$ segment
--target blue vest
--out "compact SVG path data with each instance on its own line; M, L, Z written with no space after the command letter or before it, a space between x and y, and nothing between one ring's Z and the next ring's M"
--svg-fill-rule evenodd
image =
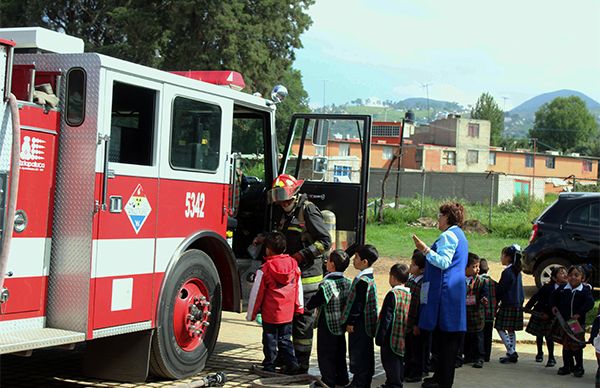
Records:
M447 269L442 270L426 261L421 293L422 299L428 298L422 301L419 319L419 327L425 330L434 330L437 326L441 331L456 332L466 332L466 285L465 272L468 256L468 243L462 230L457 226L453 226L448 229L454 233L458 239L458 244L450 265ZM422 294L426 283L430 283L427 295ZM439 238L431 248L435 252Z

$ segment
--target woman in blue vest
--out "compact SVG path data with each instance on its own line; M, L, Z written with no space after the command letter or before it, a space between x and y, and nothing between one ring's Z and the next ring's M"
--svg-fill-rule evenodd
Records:
M438 228L443 232L430 248L414 234L413 238L416 248L426 255L426 264L420 297L421 307L419 319L419 329L433 333L433 342L444 346L438 346L438 357L433 377L425 380L421 387L428 388L448 388L453 386L454 377L455 359L466 329L466 288L465 271L468 254L468 243L461 228L465 214L464 206L453 201L440 205L438 219Z

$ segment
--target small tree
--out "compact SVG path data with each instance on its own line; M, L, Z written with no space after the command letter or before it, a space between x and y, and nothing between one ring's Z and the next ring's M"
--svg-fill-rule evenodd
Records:
M534 127L529 132L530 137L537 138L542 142L554 148L564 151L570 150L578 146L584 146L598 139L598 124L587 108L584 101L580 98L576 96L570 96L568 97L557 97L549 103L542 105L535 115Z
M491 145L499 145L502 138L502 134L504 130L504 114L492 96L487 93L483 93L476 102L475 106L471 111L471 118L476 119L488 120L491 124L491 132L490 141Z

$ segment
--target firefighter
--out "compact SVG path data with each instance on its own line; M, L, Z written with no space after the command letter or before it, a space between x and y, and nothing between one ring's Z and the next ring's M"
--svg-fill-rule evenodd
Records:
M319 285L323 278L323 256L329 250L331 243L331 238L324 222L321 212L317 206L309 201L306 194L298 194L303 181L286 174L281 174L273 181L272 188L268 193L270 202L278 205L282 210L280 218L275 217L277 230L282 232L286 237L288 253L298 261L301 272L301 279L303 287L304 299L306 302L317 292ZM305 309L304 314L295 316L293 324L293 341L295 353L303 374L308 371L310 356L312 348L313 328L315 318L314 311Z

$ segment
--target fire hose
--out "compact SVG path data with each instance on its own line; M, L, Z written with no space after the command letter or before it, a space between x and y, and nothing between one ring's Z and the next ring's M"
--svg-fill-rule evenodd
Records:
M10 175L9 184L8 202L6 218L0 256L0 290L2 290L7 271L8 258L10 250L16 207L17 195L19 182L20 136L20 120L18 104L15 96L11 93L8 100L10 108L13 127Z

